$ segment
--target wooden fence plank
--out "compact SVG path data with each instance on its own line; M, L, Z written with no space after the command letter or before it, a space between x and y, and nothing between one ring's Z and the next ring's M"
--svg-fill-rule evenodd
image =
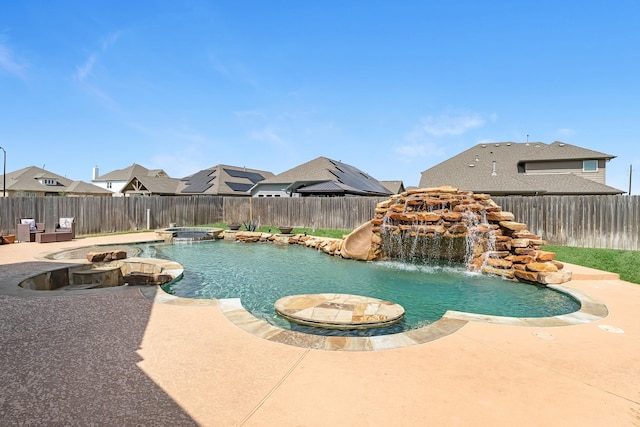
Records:
M320 197L298 198L250 198L210 196L143 197L14 197L0 198L0 230L2 234L15 234L19 218L31 217L54 228L60 217L75 217L77 233L81 235L134 230L147 228L147 211L150 216L151 229L165 227L172 223L188 226L225 222L247 222L251 219L258 221L263 225L342 229L351 230L374 217L376 203L386 199L361 197L327 198ZM530 231L541 236L551 244L574 246L640 250L640 196L497 196L492 199L505 210L514 213L517 221L526 223Z

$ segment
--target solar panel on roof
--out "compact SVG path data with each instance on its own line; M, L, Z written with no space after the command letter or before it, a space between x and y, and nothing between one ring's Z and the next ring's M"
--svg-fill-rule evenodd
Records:
M245 178L250 180L254 184L264 180L264 178L260 173L250 172L242 170L230 169L224 168L224 170L229 176L239 178Z
M215 171L208 169L197 172L189 177L186 183L186 187L180 192L185 193L204 193L208 189L213 186L213 180L216 178L211 176Z
M337 181L326 181L320 183L308 185L297 189L296 191L303 194L306 193L310 194L317 193L354 194L365 194L367 193Z
M252 184L239 183L235 182L228 182L229 181L225 182L225 184L234 191L241 192L246 192L250 190L253 186Z
M373 178L354 167L337 161L330 161L336 166L336 170L329 171L336 176L339 181L349 186L364 192L379 194L390 194L388 189L387 189L381 184Z

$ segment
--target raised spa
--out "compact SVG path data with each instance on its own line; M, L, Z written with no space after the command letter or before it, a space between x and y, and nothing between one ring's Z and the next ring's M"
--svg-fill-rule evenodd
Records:
M170 227L168 228L156 230L158 237L166 241L181 242L187 242L207 240L215 240L224 229L218 228L196 227Z

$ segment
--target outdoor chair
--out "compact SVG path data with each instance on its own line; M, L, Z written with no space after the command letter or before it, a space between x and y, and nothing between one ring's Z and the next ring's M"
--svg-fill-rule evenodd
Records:
M21 242L36 242L36 235L40 233L44 233L45 229L45 223L36 223L35 219L31 218L21 218L17 228L17 240Z
M75 219L72 217L68 217L66 218L60 218L56 227L55 231L58 235L57 241L69 240L73 240L75 237ZM65 234L63 239L63 233Z

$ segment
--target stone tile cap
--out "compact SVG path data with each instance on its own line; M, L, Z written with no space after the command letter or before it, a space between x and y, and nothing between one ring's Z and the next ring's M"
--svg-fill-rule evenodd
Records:
M287 296L276 301L275 308L277 312L293 321L298 320L304 322L331 325L373 325L392 322L403 317L405 313L404 308L396 303L363 296L343 294L308 294Z

